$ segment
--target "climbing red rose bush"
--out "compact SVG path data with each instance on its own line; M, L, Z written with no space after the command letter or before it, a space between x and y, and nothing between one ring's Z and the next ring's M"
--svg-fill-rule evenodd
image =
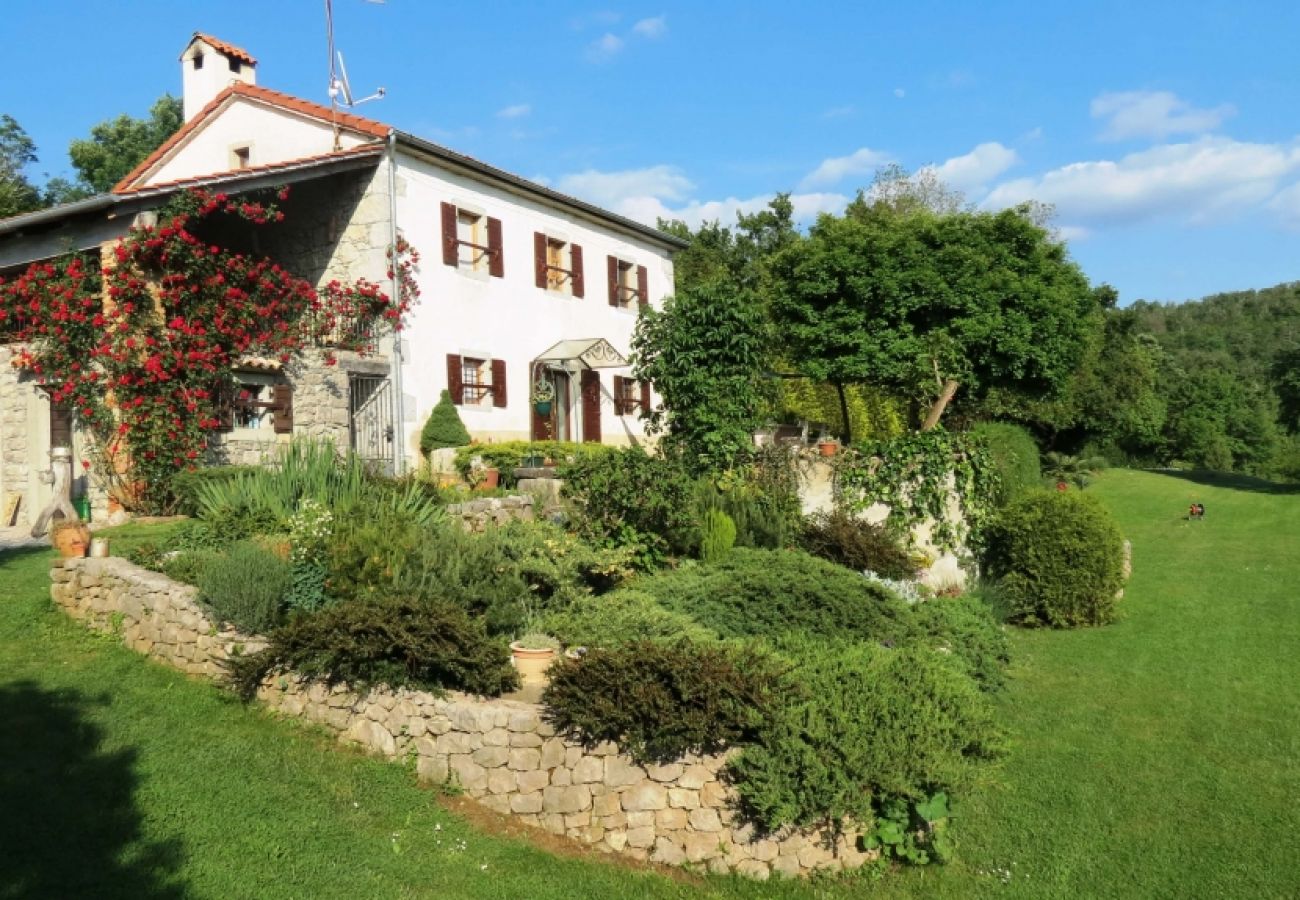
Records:
M12 362L44 383L54 402L70 404L80 426L91 434L97 473L125 506L162 512L172 504L171 476L198 464L219 421L219 406L232 395L235 369L245 356L274 357L283 363L312 346L327 346L328 363L334 350L370 353L380 324L399 330L418 293L414 272L419 256L401 239L387 275L399 284L396 299L365 278L349 283L331 281L319 290L270 258L248 255L199 237L208 232L221 233L222 220L244 220L243 228L265 228L284 221L285 214L271 201L194 190L160 211L156 225L134 227L103 263L92 255L76 254L34 264L12 281L0 281L0 332L21 345ZM275 199L287 200L286 188Z

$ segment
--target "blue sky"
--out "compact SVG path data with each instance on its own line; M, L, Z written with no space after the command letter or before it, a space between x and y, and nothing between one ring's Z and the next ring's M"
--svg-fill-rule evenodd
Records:
M389 95L360 112L632 216L734 219L735 208L758 209L776 191L793 191L801 218L837 209L887 160L915 169L930 165L979 206L994 207L1032 198L1056 205L1056 223L1090 279L1114 283L1124 299L1179 299L1300 279L1300 83L1296 76L1300 6L1288 3L1099 3L639 2L635 5L335 0L336 36L358 95L383 84ZM67 175L66 145L99 121L124 112L142 116L160 93L180 90L178 55L195 29L246 48L259 60L258 84L325 102L326 68L323 4L314 0L230 2L44 0L6 7L2 33L8 70L0 111L13 115L37 143L42 158L32 174Z

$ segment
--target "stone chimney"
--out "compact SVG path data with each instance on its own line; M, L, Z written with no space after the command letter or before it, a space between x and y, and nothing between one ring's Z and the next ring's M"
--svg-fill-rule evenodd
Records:
M235 83L256 84L256 60L244 50L208 35L196 32L180 57L182 66L183 110L185 121L190 121L210 102L227 87Z

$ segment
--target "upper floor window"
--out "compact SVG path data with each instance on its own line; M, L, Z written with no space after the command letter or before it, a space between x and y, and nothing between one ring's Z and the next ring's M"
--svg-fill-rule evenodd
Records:
M504 277L502 228L500 220L470 209L443 202L441 206L443 257L444 264L469 272L484 272L493 277Z
M567 293L581 299L585 294L585 283L583 269L583 255L581 246L563 239L537 232L535 236L535 281L537 287L558 292Z
M608 278L608 295L609 305L621 308L630 308L634 302L639 306L644 306L648 301L648 272L647 268L613 256L607 256Z
M251 146L241 146L233 148L231 152L232 156L231 162L232 168L239 169L244 169L249 167L251 163Z

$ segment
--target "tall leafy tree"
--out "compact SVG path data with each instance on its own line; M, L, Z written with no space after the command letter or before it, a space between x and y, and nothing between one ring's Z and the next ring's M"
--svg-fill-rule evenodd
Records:
M97 194L108 191L150 153L180 128L183 121L182 102L177 98L165 93L151 108L148 118L138 119L124 114L93 126L89 138L74 140L69 147L69 154L82 186Z
M39 189L31 183L24 172L25 167L37 161L35 144L18 122L8 114L0 114L0 219L35 210L42 206L42 198Z
M1300 346L1278 353L1275 358L1271 373L1280 408L1280 420L1286 429L1292 433L1300 433Z
M807 376L841 386L866 383L911 397L928 408L921 428L933 428L960 389L966 402L978 401L993 389L1040 396L1064 386L1101 322L1101 302L1078 267L1068 258L1065 247L1034 221L1033 210L932 212L925 204L906 208L861 197L841 216L822 216L806 239L786 249L774 261L777 289L772 311L787 354Z
M661 312L648 307L642 311L632 341L635 377L652 381L663 399L663 406L649 413L650 429L664 434L664 445L669 451L679 453L694 466L704 470L729 466L736 456L752 445L752 432L765 422L773 383L768 377L768 322L751 292L719 278L680 291L666 301Z

